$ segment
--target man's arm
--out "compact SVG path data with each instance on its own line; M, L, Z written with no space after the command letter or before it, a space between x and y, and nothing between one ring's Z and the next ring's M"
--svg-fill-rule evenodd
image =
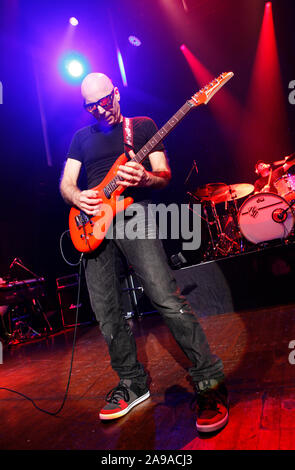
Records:
M77 184L81 168L81 162L74 159L68 158L66 162L60 184L60 191L63 198L68 204L76 206L83 211L89 215L95 215L98 213L100 205L99 205L103 200L97 197L97 192L92 190L86 190L82 191L79 189Z
M294 160L290 161L292 162L288 162L283 165L283 168L286 173L294 164Z
M148 171L140 164L135 162L129 161L119 167L118 175L125 179L119 183L126 187L134 186L143 187L164 188L168 184L171 178L171 171L165 153L162 151L155 151L150 154L149 158L152 169L152 171ZM133 157L134 153L131 151L129 156Z

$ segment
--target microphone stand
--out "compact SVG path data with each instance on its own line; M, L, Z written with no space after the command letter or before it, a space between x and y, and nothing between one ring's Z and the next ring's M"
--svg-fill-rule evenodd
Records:
M24 265L22 262L22 260L18 258L16 258L13 262L11 266L11 267L16 264L16 265L20 266L20 267L28 272L35 278L38 280L44 279L33 272L25 266Z
M195 159L193 162L192 168L191 168L187 177L184 183L186 185L194 169L196 169L197 175L199 171L198 172L198 168Z

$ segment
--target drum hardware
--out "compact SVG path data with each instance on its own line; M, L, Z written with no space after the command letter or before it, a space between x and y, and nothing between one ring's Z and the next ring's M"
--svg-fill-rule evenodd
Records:
M202 208L204 213L204 216L197 214L200 218L206 222L206 224L210 239L208 243L207 249L204 255L204 259L208 259L215 258L219 256L227 256L231 248L232 240L224 233L214 202L212 198L214 191L227 185L220 183L215 183L203 186L197 189L197 190L194 194L189 192L186 193L193 198L197 202L202 204ZM212 228L215 228L215 237L218 237L215 242ZM195 211L189 206L189 210ZM210 221L210 214L212 219Z
M187 194L195 201L201 204L204 216L199 215L206 223L207 234L209 239L203 259L213 259L219 256L226 256L239 253L253 249L253 244L259 249L263 245L267 246L272 241L279 240L284 243L293 243L295 235L295 213L294 208L295 198L295 159L295 152L281 160L274 162L269 165L271 169L268 184L274 174L273 169L286 165L284 174L273 183L278 193L266 192L257 193L253 196L254 185L246 183L228 185L224 183L209 183L199 187L193 192ZM225 215L222 216L216 206L224 202ZM237 200L247 197L239 209ZM186 182L189 178L195 165L193 165Z
M189 195L202 204L202 208L204 213L209 239L208 246L204 256L205 259L216 258L240 253L244 251L244 240L239 227L238 220L238 207L237 200L250 194L254 189L253 185L244 183L238 184L228 185L224 183L210 183L200 187L193 193L188 193ZM221 203L225 203L225 223L222 224L217 210L216 205Z

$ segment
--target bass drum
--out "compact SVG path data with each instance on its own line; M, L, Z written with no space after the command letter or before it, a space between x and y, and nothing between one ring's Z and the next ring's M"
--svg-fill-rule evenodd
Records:
M255 244L277 239L283 239L288 237L294 225L294 212L285 199L276 194L270 193L257 193L257 194L250 196L242 205L239 210L238 217L239 226L242 234L249 241ZM287 209L287 212L283 212Z

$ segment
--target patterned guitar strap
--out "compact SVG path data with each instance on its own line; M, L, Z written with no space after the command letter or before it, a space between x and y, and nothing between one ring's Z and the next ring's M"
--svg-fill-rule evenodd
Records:
M132 119L130 118L125 118L124 116L123 121L123 129L124 149L126 156L128 156L128 152L132 149L133 151L133 126Z

